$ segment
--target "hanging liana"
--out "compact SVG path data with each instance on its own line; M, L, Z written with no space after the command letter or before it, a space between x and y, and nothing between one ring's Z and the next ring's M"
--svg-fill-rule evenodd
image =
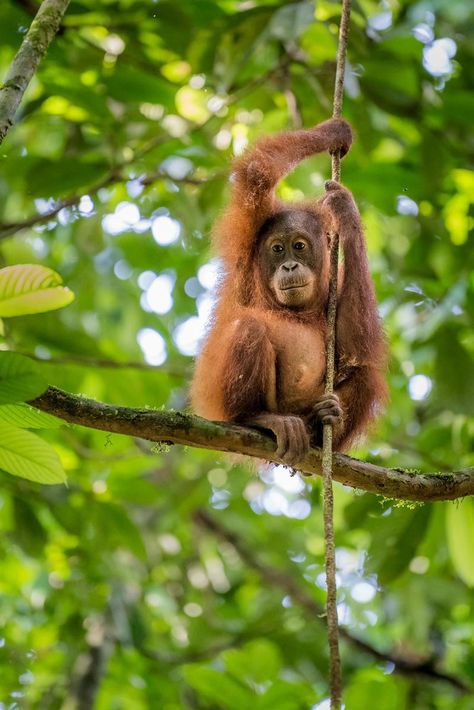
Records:
M329 654L329 664L330 704L331 710L340 710L341 706L342 688L337 609L337 595L333 514L332 463L332 424L325 424L323 428L323 443L322 462L326 582L327 590L326 607ZM336 232L331 238L330 278L327 319L327 339L325 395L333 394L334 384L335 354L335 326L336 318L339 236ZM351 0L343 0L339 36L333 106L333 118L340 118L342 112L345 66L351 4ZM336 153L332 155L332 180L339 182L341 173L340 166L340 154Z

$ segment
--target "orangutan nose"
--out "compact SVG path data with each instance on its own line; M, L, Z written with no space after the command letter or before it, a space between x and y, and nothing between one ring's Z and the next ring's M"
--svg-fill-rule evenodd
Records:
M293 261L288 261L282 265L283 270L288 272L292 272L293 271L298 267L298 263Z

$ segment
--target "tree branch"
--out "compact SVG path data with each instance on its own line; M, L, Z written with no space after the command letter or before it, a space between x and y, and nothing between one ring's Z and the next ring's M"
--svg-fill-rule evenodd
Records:
M175 139L171 136L165 134L153 137L143 146L135 151L134 155L129 159L115 166L99 181L93 185L86 187L79 193L58 200L50 210L41 214L35 214L21 221L8 223L0 223L0 240L6 239L25 229L54 219L63 208L73 207L78 205L83 195L93 195L103 188L132 178L123 171L145 156L155 148ZM288 60L285 55L277 65L264 74L255 78L239 89L230 88L231 93L225 102L225 106L231 106L260 86L265 84L280 73L286 66ZM213 179L218 179L226 174L226 171L220 171L206 178L202 178L190 176L181 180L177 180L162 172L144 176L140 178L144 186L152 184L155 180L168 179L173 182L184 182L189 184L198 185ZM217 114L211 114L200 123L189 126L186 136L188 140L190 135L201 130L215 118ZM49 3L55 0L44 0ZM1 108L1 94L0 96L0 110Z
M16 350L19 354L41 363L48 364L76 364L85 367L90 367L108 369L135 369L164 374L171 376L180 378L190 373L187 365L179 366L169 364L163 365L152 365L148 363L139 361L119 361L101 357L94 357L71 354L49 357L40 357L28 351Z
M54 206L45 212L34 214L22 221L7 223L0 223L0 240L3 240L27 228L50 221L55 218L62 209L74 207L78 205L85 194L92 196L96 194L105 187L132 179L122 172L122 167L127 167L128 163L124 163L123 166L118 166L112 169L101 181L77 194L58 200ZM174 183L198 186L223 177L228 171L223 171L204 177L191 176L177 179L161 171L144 175L137 180L145 187L161 180L167 180Z
M95 195L99 190L122 180L122 175L114 169L104 177L105 178L98 182L87 190L77 194L58 200L52 208L44 212L34 214L20 222L0 223L0 240L3 240L25 229L48 221L55 218L62 209L77 206L84 194Z
M84 670L77 682L75 693L77 703L76 710L89 710L95 706L95 703L105 671L106 664L109 653L109 643L105 641L102 644L89 647L87 658Z
M39 10L28 31L10 67L4 83L0 88L0 144L2 143L9 129L13 124L14 117L26 89L40 62L46 53L49 45L57 32L62 19L70 0L43 0Z
M311 619L316 620L324 616L324 609L304 588L295 578L295 576L261 562L237 535L229 530L202 509L196 512L195 521L199 526L212 532L212 534L232 545L246 565L254 569L268 582L270 587L278 587L309 613ZM464 692L469 690L468 686L459 678L436 668L436 659L421 659L407 658L394 653L380 651L362 639L353 635L345 627L339 626L339 635L354 647L380 661L393 664L397 672L407 675L419 675L449 683L454 687Z
M223 422L214 422L182 412L130 408L110 405L74 395L50 386L45 393L31 402L33 406L50 413L68 422L99 430L132 436L152 441L173 443L195 447L243 454L277 463L283 462L275 456L276 445L274 439L256 430ZM397 499L420 501L450 500L474 494L474 467L450 473L413 473L395 469L388 469L335 453L333 479L346 485ZM321 475L321 451L313 448L297 468L305 475Z

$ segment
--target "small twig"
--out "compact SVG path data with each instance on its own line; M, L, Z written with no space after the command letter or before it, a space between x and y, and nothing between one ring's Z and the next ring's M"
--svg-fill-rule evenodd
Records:
M45 55L51 42L58 30L62 19L70 0L43 0L38 12L29 29L18 51L13 60L3 84L0 88L0 144L2 143L9 129L13 124L14 118L25 91L29 84L40 62Z

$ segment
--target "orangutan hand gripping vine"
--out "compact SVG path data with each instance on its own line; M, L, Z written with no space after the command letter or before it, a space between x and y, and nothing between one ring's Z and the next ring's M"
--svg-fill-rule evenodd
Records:
M367 427L386 397L384 376L384 341L368 265L361 220L351 193L335 181L327 181L325 195L320 200L287 205L276 198L274 190L279 180L307 156L323 151L347 153L352 143L352 133L348 123L340 119L330 119L311 129L294 131L262 139L236 162L231 202L214 232L223 265L223 275L212 325L197 363L192 388L192 402L197 413L210 419L233 421L273 431L277 440L277 456L289 464L295 464L306 454L311 444L321 445L323 423L333 423L334 450L345 450ZM336 374L334 395L324 397L324 380L326 365L326 312L329 282L329 234L335 229L339 234L344 254L344 263L339 280L336 331Z

